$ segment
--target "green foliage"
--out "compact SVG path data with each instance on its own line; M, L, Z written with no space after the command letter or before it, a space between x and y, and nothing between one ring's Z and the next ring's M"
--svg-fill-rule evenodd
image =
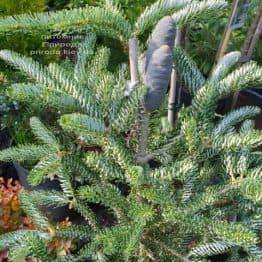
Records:
M24 192L20 194L20 202L22 207L27 214L31 217L34 224L38 226L38 228L44 230L48 229L49 225L48 220L38 209L37 206L35 206L31 199L31 195L26 192Z
M60 125L66 129L70 131L73 130L78 130L78 131L80 134L87 130L88 130L87 133L92 132L101 132L101 133L105 132L105 128L104 123L91 118L88 116L75 113L76 114L66 115L62 116L60 120Z
M237 92L242 90L247 87L256 86L261 80L262 72L261 68L254 62L249 62L238 68L216 84L208 82L198 91L192 102L193 106L196 110L196 114L199 118L199 120L205 121L209 118L215 117L214 116L211 111L214 110L219 99L223 98L229 95L233 92Z
M212 256L210 255L220 254L225 252L232 247L232 244L227 244L223 242L213 242L215 243L210 243L194 248L190 253L191 256L196 256L201 257Z
M8 149L4 152L1 152L1 154L0 159L3 161L23 161L25 160L34 161L46 155L46 154L49 150L50 149L46 146L28 145L24 145L16 148L12 148Z
M57 61L59 57L54 52L55 48L51 48L48 50L46 46L43 46L43 41L48 34L42 35L38 32L34 34L26 34L24 31L17 34L14 34L10 31L0 35L0 49L11 49L14 51L27 55L33 56L43 63L47 63L51 61ZM31 113L24 104L19 104L18 106L14 98L15 106L12 106L8 114L4 116L4 120L2 116L1 122L3 126L9 129L13 140L17 143L28 141L32 138L29 128L28 119L30 117ZM17 1L13 0L2 0L0 3L0 17L16 15L26 13L44 12L47 8L47 0L21 0ZM6 76L6 83L1 89L3 92L11 83L24 81L24 77L18 72L13 72L12 68L7 66L2 62L0 62L0 71L4 72ZM39 51L39 55L35 55L35 51ZM24 112L18 115L18 109L19 107L19 112Z
M233 0L228 1L228 8L223 12L223 16L219 17L219 23L217 16L210 17L207 23L200 21L194 24L187 28L187 35L188 41L186 46L186 50L195 61L205 76L208 76L211 72L213 68L213 62L215 59L218 48L230 14L230 10ZM248 30L252 23L257 11L259 10L260 1L254 0L249 1L250 5L247 11L247 17L244 25L240 28L233 30L230 38L227 52L229 52L237 50L241 50L245 40ZM261 40L259 40L256 47L252 58L256 61L261 64L262 60Z
M68 228L63 228L60 230L56 232L56 238L67 239L71 240L72 239L82 239L80 240L88 239L90 235L91 232L89 227L85 225L73 225Z
M199 70L198 69L195 63L184 53L183 49L179 48L175 48L173 54L174 61L176 68L176 69L179 73L180 77L182 78L181 80L187 89L193 94L204 84L205 80L203 76Z
M43 230L50 227L46 219L37 208L38 204L57 207L69 205L83 215L90 226L73 225L67 229L57 229L48 241L54 238L84 239L89 242L76 254L81 258L102 256L112 259L117 256L123 259L146 259L152 256L159 259L208 257L226 252L237 247L247 250L252 246L256 246L258 239L255 231L247 225L257 213L235 208L245 200L256 205L261 201L260 186L255 182L261 166L254 163L253 148L261 143L261 132L253 130L253 126L243 121L260 113L260 109L255 107L244 107L229 113L220 120L215 120L215 107L206 108L206 105L216 103L209 94L205 93L206 98L187 108L187 113L179 114L180 127L170 133L172 141L180 140L185 145L176 152L171 151L168 146L157 154L168 154L170 158L159 167L153 170L147 165L140 166L135 157L137 146L128 147L121 136L116 137L116 133L123 129L122 122L83 115L77 113L61 116L60 123L67 132L72 132L91 141L101 148L101 152L80 152L79 157L71 157L71 150L77 150L73 144L64 146L36 117L31 119L31 127L40 141L48 145L48 151L43 151L43 156L37 150L43 150L45 146L26 146L22 151L18 148L3 150L1 160L17 159L33 159L32 152L36 152L34 158L43 158L29 174L29 180L36 184L51 176L59 180L61 184L62 192L50 191L40 191L24 192L21 196L23 208L33 220ZM261 83L261 75L253 70L253 75L247 73L250 69L261 70L252 64L245 66L247 74L242 74L242 78L238 80L240 68L227 76L223 77L228 70L225 65L217 74L221 80L212 82L213 90L205 89L211 80L205 80L195 93L195 100L205 90L212 92L217 89L223 96L252 82ZM90 202L103 205L112 213L116 221L110 228L103 229L98 218L88 206ZM46 253L43 236L39 232L34 238L28 250L40 259ZM197 69L185 71L182 66L178 72L179 76L191 83L196 75ZM120 103L120 108L130 107L138 109L140 100L136 99L134 104L127 103L132 97L125 97L122 89L123 103ZM115 178L130 188L127 196L123 195L118 186L114 184ZM248 133L234 128L240 123L249 128ZM197 244L192 248L186 244L189 236ZM229 217L233 211L239 218L236 222L230 221ZM187 59L186 54L182 52L176 52L176 58ZM218 186L212 181L214 174L218 174L220 181ZM32 68L30 64L35 62L25 59L26 68ZM43 67L39 67L37 78L45 72ZM119 105L120 96L110 103ZM173 186L174 180L179 181L182 186ZM256 258L255 252L248 252L249 256ZM69 95L73 95L69 88L64 90ZM152 154L159 149L151 146ZM221 86L227 86L226 91L220 91ZM202 107L210 118L202 114ZM207 157L207 151L212 150L212 154ZM91 94L97 90L93 88L89 90ZM76 186L74 181L80 181L80 185ZM101 103L101 112L106 116ZM216 221L212 221L210 217L216 217ZM171 228L180 228L176 232ZM30 154L25 150L31 148ZM142 100L143 93L138 96ZM206 129L205 123L211 128ZM58 85L53 80L52 85ZM18 62L22 64L23 58ZM134 116L138 113L135 109ZM153 116L150 121L155 121ZM90 181L87 186L85 181ZM113 123L113 129L109 126Z
M135 27L136 27L136 34L141 34L157 22L162 17L166 15L174 12L175 10L183 7L191 1L183 0L174 1L170 0L158 0L153 4L145 9L145 10L140 16L137 20Z
M208 1L210 0L205 0L200 2L194 1L193 1L177 12L172 16L175 22L176 23L181 27L187 25L193 21L195 21L200 18L201 18L203 13L206 13L205 17L207 17L215 11L218 12L224 9L227 4L225 1L218 0L214 0Z
M236 124L242 121L247 118L255 116L261 113L261 111L259 107L245 106L247 107L242 107L227 114L220 122L214 130L214 135L220 135L228 131Z
M59 180L61 191L43 190L23 191L20 197L23 208L37 226L38 230L20 231L0 237L0 246L8 247L14 261L22 252L25 257L32 256L41 261L85 261L89 259L96 261L208 261L211 256L226 253L235 258L239 249L248 259L259 260L260 254L258 217L260 213L261 195L261 155L256 148L262 144L262 132L255 129L251 119L260 113L260 109L252 106L238 109L223 116L217 116L216 107L219 99L250 86L262 84L262 68L252 62L231 71L239 54L230 54L223 58L215 68L210 78L205 79L193 61L180 49L174 49L174 61L178 78L184 81L193 98L192 105L178 111L177 126L173 129L161 124L160 113L142 114L141 109L146 87L139 83L127 96L125 88L128 80L124 66L113 72L108 69L110 56L108 48L100 47L94 51L95 37L91 32L78 49L86 51L83 56L79 55L71 70L55 63L45 67L34 60L6 50L0 52L1 58L23 71L32 79L33 83L11 86L9 93L15 97L15 89L20 98L32 103L33 96L25 94L29 88L34 89L38 86L44 97L43 104L53 106L57 100L56 108L62 108L57 117L60 125L56 134L36 117L31 118L30 123L33 132L40 144L19 146L0 151L0 161L39 161L30 171L28 179L32 185L37 185L46 179ZM72 11L72 20L66 20L64 26L71 22L93 19L92 24L99 34L104 25L111 27L109 33L124 33L114 37L129 37L123 25L111 28L119 18L123 23L121 12L111 5L111 1L106 1L107 10L89 8ZM84 220L82 225L75 224L61 229L43 215L39 207L44 205L50 207L67 206L80 214ZM173 15L178 23L192 22L192 17L199 19L201 11L214 11L225 5L223 1L206 1L201 4L191 3ZM40 14L35 17L23 16L13 20L9 18L1 21L8 29L10 20L21 21L25 27L34 26L38 27L56 25L52 29L60 27L66 11L52 15ZM76 249L69 257L54 254L46 248L57 239L84 240L80 249ZM103 206L111 220L107 227L90 204ZM65 99L77 105L69 110L65 105ZM141 23L147 27L147 23L154 23L148 17ZM116 21L105 21L112 18L116 13ZM76 17L87 12L91 16ZM158 13L149 8L147 12ZM105 17L94 17L106 13ZM146 121L149 128L145 125L140 124Z
M210 80L213 81L218 81L224 78L230 69L237 64L241 55L241 53L239 52L230 52L222 58L213 70L212 75L211 73Z
M48 175L52 177L60 166L60 160L59 156L52 154L51 155L45 156L38 162L30 172L27 178L27 179L30 184L35 186L38 185L45 180L46 176Z
M8 17L0 19L1 32L5 32L9 30L19 31L20 30L25 30L25 29L34 31L52 29L50 30L57 31L68 30L72 29L76 30L77 28L82 29L87 29L88 25L92 27L96 31L102 34L107 35L114 36L114 38L127 39L130 35L130 25L125 19L119 11L114 7L105 9L101 7L94 7L90 6L86 8L59 11L52 13L46 13L26 14L18 16Z
M182 26L201 17L203 13L211 14L215 11L225 8L226 4L223 0L214 0L199 2L194 0L191 4L188 0L178 1L160 0L145 9L134 24L127 21L122 12L113 2L109 0L104 2L103 6L88 6L81 8L69 10L63 10L51 13L38 13L31 15L22 15L10 17L7 17L0 19L0 33L4 33L10 30L19 31L23 30L30 31L35 31L39 30L44 31L50 30L56 32L68 32L69 30L78 31L85 30L92 28L97 34L104 35L126 42L132 35L140 35L155 24L160 18L173 13L173 18L178 25Z
M25 13L30 11L31 12L36 12L40 10L44 10L45 8L46 0L25 0L21 1L9 0L2 0L0 4L0 10L2 14L0 15L9 15Z

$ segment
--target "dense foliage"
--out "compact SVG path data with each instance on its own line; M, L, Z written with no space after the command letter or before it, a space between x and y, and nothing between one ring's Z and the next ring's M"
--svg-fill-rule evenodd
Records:
M218 24L216 17L212 17L205 23L201 22L197 23L191 27L187 29L187 37L188 41L185 48L190 55L197 63L199 67L205 75L208 75L212 69L213 64L212 63L216 56L218 48L230 14L230 7L225 12L224 17L220 19ZM249 1L239 1L239 6L245 2L249 3L248 9L244 11L244 16L246 15L243 25L233 30L229 41L228 52L236 50L241 50L245 40L248 30L252 23L254 18L259 11L259 5L261 4L259 0L251 0ZM260 39L254 51L253 58L251 58L262 64L262 39ZM228 2L232 4L233 0Z
M47 111L51 108L57 111L57 122L51 126L45 125L39 117L32 117L29 123L38 142L19 145L0 152L0 161L16 161L33 165L28 176L28 182L35 187L49 179L60 182L60 189L23 191L20 195L20 201L24 210L31 218L37 228L32 230L21 230L0 236L0 248L8 247L11 261L23 257L35 257L40 261L86 261L90 258L94 261L209 261L213 255L226 254L227 261L261 261L261 152L257 149L262 143L262 133L254 128L253 118L260 113L260 108L249 106L237 109L223 116L216 114L216 108L220 99L245 88L262 84L262 68L253 61L236 68L240 52L228 53L214 68L207 80L186 52L179 48L171 49L168 44L175 30L170 31L155 42L165 15L171 15L168 20L181 27L218 12L225 7L225 1L159 1L146 9L134 24L127 21L117 7L106 1L106 8L88 7L71 11L61 11L50 14L24 15L0 20L1 31L12 29L67 31L72 30L84 30L86 38L78 45L78 55L74 64L62 65L51 63L46 66L30 58L8 50L0 51L1 58L28 76L29 82L11 84L7 91L8 97L25 102L30 107L37 105ZM159 85L171 72L162 68L171 64L169 59L157 60L160 54L168 55L170 51L178 78L193 98L191 105L180 109L175 129L169 126L164 115L147 107L145 102L151 92L160 92L163 103L166 86L159 90ZM120 65L116 71L110 71L110 49L99 44L96 37L102 34L119 40L126 48L131 37L139 38L153 26L155 28L149 42L139 79L136 83L129 82L127 65ZM79 213L83 219L79 222L62 228L40 211L43 206L54 207L66 206ZM67 256L49 248L50 244L60 240L75 240L76 245L69 250ZM105 209L109 222L105 223L94 210L94 204Z
M14 141L21 143L30 138L28 122L28 118L32 113L27 110L26 106L20 105L18 108L16 101L11 101L4 95L5 89L10 83L24 81L24 76L18 72L13 72L12 68L1 61L0 64L0 71L6 81L0 81L0 113L1 117L0 122L1 128L8 128ZM44 43L45 37L37 32L33 34L21 32L14 34L10 30L0 35L0 49L5 49L12 48L12 50L28 56L32 56L43 63L48 63L52 61L58 61L59 56L55 54L49 54L54 48L47 47ZM23 13L31 13L43 11L47 10L47 1L43 0L0 0L0 17L15 15ZM34 51L44 52L44 54L34 54ZM17 114L18 110L24 113Z

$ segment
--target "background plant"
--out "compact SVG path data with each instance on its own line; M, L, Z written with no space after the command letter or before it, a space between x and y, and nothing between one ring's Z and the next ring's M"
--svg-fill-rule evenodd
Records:
M197 63L197 64L206 76L209 74L212 68L212 63L215 59L216 53L218 48L228 19L230 8L225 11L223 18L219 19L219 24L215 18L211 17L208 21L208 23L202 23L204 22L197 23L188 29L186 50L190 55ZM246 20L243 26L233 31L230 40L229 44L228 51L241 50L249 27L259 7L259 1L255 0L252 0L249 7ZM256 48L252 58L261 64L262 60L261 39ZM232 2L233 1L229 1L229 7Z
M3 95L5 92L5 88L10 84L16 82L23 81L24 79L23 75L18 72L20 71L15 71L1 61L0 64L0 71L2 71L5 76L5 83L0 83L1 87L1 103L3 108L5 104L4 112L1 117L1 128L8 128L13 141L18 143L22 143L31 138L28 123L28 119L32 113L27 110L27 106L20 104L19 109L20 114L18 114L18 106L16 101L11 102ZM36 32L33 34L27 34L22 32L15 34L11 32L6 32L0 36L0 49L13 48L11 49L25 55L32 55L32 51L36 50L43 51L48 49L43 46L43 35ZM12 0L8 1L3 0L0 4L0 17L25 13L31 13L43 11L47 10L47 1L43 0L31 0L33 1L23 0L16 1ZM58 61L59 57L56 55L48 55L46 52L45 55L33 55L34 58L44 63L48 63L52 61Z

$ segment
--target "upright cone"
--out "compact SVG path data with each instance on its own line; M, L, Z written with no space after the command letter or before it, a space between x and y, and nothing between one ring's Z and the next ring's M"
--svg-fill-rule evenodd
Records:
M149 62L147 71L145 77L145 84L148 88L148 90L144 100L144 107L147 111L151 111L159 108L162 102L167 91L168 86L170 79L172 68L172 51L168 45L163 45L154 52Z

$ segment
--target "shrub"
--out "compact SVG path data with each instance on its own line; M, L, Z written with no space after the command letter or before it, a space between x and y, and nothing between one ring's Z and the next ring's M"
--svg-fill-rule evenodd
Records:
M237 109L224 116L216 115L216 107L219 99L244 88L262 83L262 68L252 62L233 70L240 53L229 54L220 61L209 78L205 79L194 63L183 50L176 48L172 51L177 74L192 96L192 105L179 111L176 129L160 124L159 112L146 112L143 106L145 95L152 86L144 86L141 80L126 87L127 79L126 67L122 66L115 72L109 72L109 49L100 46L93 52L96 40L94 33L89 33L79 48L78 60L71 70L56 64L44 66L31 59L7 50L0 51L0 57L28 75L33 81L29 83L12 85L8 91L9 96L26 101L29 105L36 102L56 108L62 113L58 120L59 125L48 129L37 116L30 119L31 128L39 143L16 146L0 152L0 161L36 162L27 179L33 187L48 179L59 180L61 190L41 190L25 191L20 194L20 200L25 211L32 219L38 229L18 231L0 237L0 247L7 247L21 256L33 256L42 261L86 261L90 258L95 261L200 261L218 254L227 253L230 259L240 260L240 256L256 260L260 260L259 236L260 225L259 220L261 197L260 187L261 155L257 148L262 144L261 132L254 129L253 117L260 113L260 108L250 106ZM61 230L38 209L40 205L55 207L67 206L81 214L86 223L72 225ZM49 251L48 245L59 239L81 240L80 246L66 256ZM207 9L205 5L189 5L171 17L179 24L190 21ZM117 16L118 26L107 32L114 36L128 39L131 31L117 9L113 9ZM160 6L154 6L147 9L137 23L139 32L157 19ZM112 222L106 227L90 204L95 204L105 208ZM98 33L106 33L99 27L108 21L101 16L94 25ZM57 12L57 19L50 18L45 25L54 26L60 17ZM159 5L168 2L160 0ZM219 1L210 1L218 5ZM37 18L46 18L42 14Z

